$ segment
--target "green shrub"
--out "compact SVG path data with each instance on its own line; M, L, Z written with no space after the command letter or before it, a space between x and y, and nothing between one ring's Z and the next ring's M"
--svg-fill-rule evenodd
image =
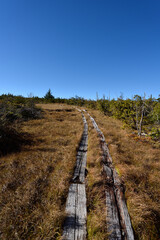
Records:
M151 136L153 140L159 140L160 138L160 129L159 128L155 128L155 127L151 129L151 131L150 136Z
M33 119L41 118L42 116L42 111L41 109L36 107L33 100L28 100L24 103L26 104L18 104L13 101L4 101L1 103L0 104L0 118L3 122L12 123L16 121L22 121L26 120Z

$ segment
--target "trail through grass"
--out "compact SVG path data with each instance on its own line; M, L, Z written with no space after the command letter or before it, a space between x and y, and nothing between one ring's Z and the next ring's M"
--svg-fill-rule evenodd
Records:
M155 240L159 239L160 233L160 203L159 199L160 193L160 183L159 179L160 163L160 149L156 148L149 142L139 138L134 139L130 130L126 129L124 130L121 122L119 121L104 115L98 111L93 111L89 110L89 112L96 121L99 127L103 133L105 137L108 144L110 153L112 157L114 166L119 173L126 186L126 194L128 209L131 216L132 223L134 228L135 234L136 239L147 240L151 239Z
M27 145L23 146L20 152L10 154L0 158L0 165L0 239L6 240L15 239L59 239L62 232L62 226L65 215L65 204L69 186L69 182L72 176L75 164L76 156L76 149L79 143L83 129L82 115L70 107L57 104L41 105L45 110L45 114L43 119L29 121L22 124L22 131L27 133L32 139L32 145Z

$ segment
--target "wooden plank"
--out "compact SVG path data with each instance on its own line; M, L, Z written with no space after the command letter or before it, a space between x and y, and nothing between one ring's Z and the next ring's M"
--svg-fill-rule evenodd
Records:
M77 202L76 213L76 222L75 235L75 239L78 240L85 240L86 238L86 226L87 216L86 201L86 197L85 184L77 184L78 186Z
M134 240L134 236L132 227L129 214L128 211L125 199L123 192L124 191L120 188L118 188L115 193L116 195L117 202L117 206L119 211L120 217L121 228L123 239L128 240Z
M73 178L72 181L76 183L85 183L85 173L86 167L87 155L88 139L88 126L85 118L82 112L82 116L84 124L84 128L81 140L79 146L76 159L76 165Z
M126 203L125 198L124 191L124 187L117 173L113 167L112 164L112 159L110 155L108 147L103 134L98 127L98 126L93 118L88 114L100 138L101 147L102 151L103 171L105 172L106 176L106 186L108 183L108 187L106 189L106 196L107 218L107 222L109 234L109 239L117 239L134 240L134 235L132 227L131 222Z
M106 173L108 187L107 185L105 193L106 195L106 209L107 213L106 220L108 232L108 239L111 240L120 240L122 239L121 230L119 219L117 206L115 197L114 190L112 186L113 182L113 174L112 170L109 165L112 163L108 149L107 145L105 141L105 138L103 134L98 127L98 126L93 118L88 114L89 115L93 125L97 132L100 138L101 147L102 151L102 159L103 163L105 163L103 167L104 172Z
M63 239L70 240L74 240L75 233L76 217L76 202L77 188L77 184L71 184L69 188L69 191L67 200L66 205L66 214L67 216L65 220L63 232Z
M131 223L130 218L127 207L125 199L125 193L124 195L125 189L125 188L120 179L118 175L118 174L114 168L113 172L113 176L115 189L114 188L116 198L117 200L117 205L119 210L121 226L123 238L128 240L134 240L134 235Z
M107 189L106 190L106 207L107 213L106 220L108 232L108 239L111 240L115 240L113 239L120 240L122 239L121 234L119 219L118 214L118 209L117 209L115 197L113 189L109 188Z
M66 212L67 216L65 220L62 239L69 240L85 240L86 238L87 233L86 228L87 215L86 200L85 179L86 166L87 156L88 132L88 126L85 118L83 114L82 115L82 116L84 124L84 129L82 137L77 154L76 161L76 165L73 179L71 180L74 182L70 185L69 190L68 196L66 204Z
M63 235L63 239L68 240L82 240L86 239L86 226L87 216L86 201L86 197L85 184L78 184L74 183L70 185L67 201L66 206L66 212L67 216L65 220L64 227Z

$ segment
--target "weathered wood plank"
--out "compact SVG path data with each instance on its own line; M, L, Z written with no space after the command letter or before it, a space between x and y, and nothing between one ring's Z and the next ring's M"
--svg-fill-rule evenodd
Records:
M108 239L110 240L117 239L115 240L120 240L122 239L121 234L119 219L118 214L118 209L117 209L115 197L113 189L109 188L106 191L106 204L107 214L106 218L108 233Z
M74 183L70 185L67 201L66 206L66 212L67 216L64 224L63 237L63 239L68 240L82 240L86 239L86 226L87 216L86 201L86 197L85 184L78 184Z
M103 168L104 173L105 171L106 177L106 185L109 185L106 189L106 196L107 218L107 222L109 234L109 239L117 239L134 240L134 236L130 218L127 207L125 199L124 191L124 187L117 173L113 167L112 164L112 159L110 155L108 147L103 134L98 127L98 126L93 118L88 114L91 120L93 125L97 132L100 138L101 147L102 151L102 160L104 165Z
M75 233L76 217L76 204L77 188L77 184L71 184L69 188L68 199L67 197L66 208L66 212L67 216L65 220L63 232L63 239L70 240L74 240Z
M86 197L85 184L77 184L78 186L77 202L76 211L76 222L75 235L75 239L78 240L85 240L86 238L86 224L87 216L86 201Z
M74 173L74 176L72 180L73 182L70 186L67 200L66 205L66 212L67 216L65 220L63 233L63 237L61 238L68 240L85 240L86 238L87 233L86 228L87 215L86 200L85 179L85 175L87 156L88 133L88 126L85 118L83 114L82 115L82 116L84 124L84 129L82 137L77 154L76 161L76 165Z
M88 139L88 127L87 122L82 112L82 116L84 124L84 128L81 140L79 146L77 154L76 163L76 165L73 178L73 182L82 183L86 182L85 181L85 173L86 165L87 155Z
M115 196L113 186L112 188L113 182L113 175L112 170L109 166L105 165L104 164L103 169L106 174L108 187L107 185L105 193L106 193L106 205L107 215L106 220L108 232L108 239L111 240L120 240L122 239L121 230L119 219L117 206ZM100 138L101 147L102 151L102 159L103 163L107 163L111 164L110 156L109 153L106 142L105 143L105 138L103 134L98 127L98 126L93 118L88 114L91 120L93 125L97 132Z
M114 168L113 172L113 176L115 189L115 194L117 201L117 205L119 210L120 218L121 227L123 238L123 239L130 240L134 240L134 236L132 227L129 214L128 211L125 199L125 193L124 195L125 190L124 186L121 181L119 177L117 172L116 172Z

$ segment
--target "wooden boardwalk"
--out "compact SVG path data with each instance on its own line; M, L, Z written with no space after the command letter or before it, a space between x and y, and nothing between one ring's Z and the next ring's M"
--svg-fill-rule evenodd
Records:
M72 182L69 188L69 191L66 206L66 212L67 216L64 225L63 235L63 239L70 240L85 240L87 232L86 227L87 216L86 201L85 177L86 173L87 150L88 138L88 126L85 118L82 112L82 116L84 124L84 129L82 137L77 154L76 161L76 165Z
M109 233L108 239L111 240L134 240L134 236L130 218L127 207L125 199L125 193L124 195L125 190L124 186L122 182L112 164L112 159L110 155L108 147L104 136L94 119L88 114L91 120L94 127L99 135L102 152L103 172L105 173L106 179L106 203L107 215L106 219L108 230L108 235Z
M105 186L106 206L106 221L108 232L108 240L134 240L134 236L130 218L127 207L124 194L125 190L124 186L112 164L112 159L110 155L108 147L103 134L94 119L88 114L91 120L94 127L99 135L101 148L102 152L103 172L105 176L106 188ZM76 164L74 174L71 185L70 184L66 205L66 214L67 214L64 225L63 234L63 239L70 240L85 240L87 235L86 222L87 222L86 193L86 186L85 186L87 154L88 138L88 127L86 119L84 115L81 110L77 109L82 115L84 126L83 134L79 146L76 159Z

